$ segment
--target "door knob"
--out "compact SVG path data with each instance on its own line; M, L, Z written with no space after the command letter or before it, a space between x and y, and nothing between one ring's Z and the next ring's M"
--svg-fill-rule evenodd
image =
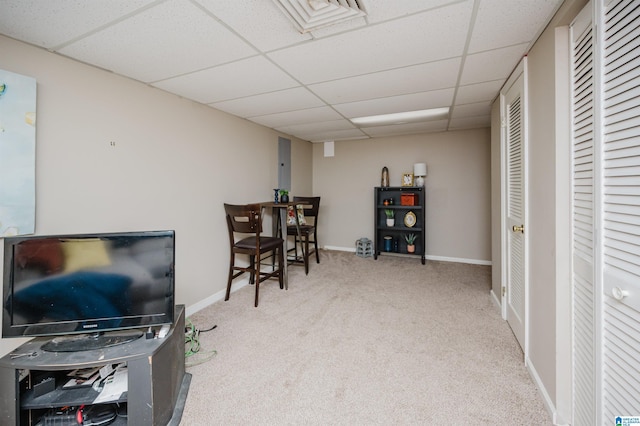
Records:
M512 231L515 232L519 232L524 233L524 225L520 225L520 226L515 225L512 227Z
M612 295L615 299L620 301L621 300L625 298L629 294L628 291L624 290L619 287L614 287L612 290Z

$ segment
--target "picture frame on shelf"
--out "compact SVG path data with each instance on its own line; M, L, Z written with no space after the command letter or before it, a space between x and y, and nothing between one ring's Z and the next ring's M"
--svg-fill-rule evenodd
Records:
M413 173L404 173L402 176L401 186L406 187L412 187L414 184L414 177Z
M404 218L404 222L405 226L411 228L416 225L417 221L417 218L414 212L410 211L405 214Z

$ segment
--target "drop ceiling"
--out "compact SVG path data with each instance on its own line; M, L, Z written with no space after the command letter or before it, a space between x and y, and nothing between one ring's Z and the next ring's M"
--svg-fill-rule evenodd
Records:
M332 25L308 30L290 20L283 11L282 0L3 0L0 4L0 34L35 45L64 56L110 71L308 141L344 140L485 127L490 126L490 105L508 76L531 47L562 2L555 0L356 0L365 13ZM434 121L358 128L350 118L450 106L449 118ZM320 0L335 6L353 0ZM287 0L293 2L315 3L317 8L319 0Z

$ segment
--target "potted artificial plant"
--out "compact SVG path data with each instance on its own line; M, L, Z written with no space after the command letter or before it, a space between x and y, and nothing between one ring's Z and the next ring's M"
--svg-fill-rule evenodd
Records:
M412 233L405 235L405 240L407 244L407 252L410 253L414 253L415 251L415 244L416 234Z
M289 201L289 194L288 190L284 189L280 189L279 191L280 195L280 202L284 203L288 203Z
M388 227L393 227L395 222L395 218L394 217L395 213L393 209L386 209L384 210L386 217L386 223Z

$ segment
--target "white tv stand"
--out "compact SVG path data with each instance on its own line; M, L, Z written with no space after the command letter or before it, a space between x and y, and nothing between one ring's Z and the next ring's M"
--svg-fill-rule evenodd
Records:
M164 339L148 339L144 336L134 341L101 349L75 352L46 352L40 348L50 338L36 338L15 349L11 354L36 354L31 356L12 357L10 353L0 359L0 416L2 424L33 425L46 410L68 406L91 405L99 393L90 388L61 389L65 381L56 379L55 389L35 397L37 385L44 384L35 382L37 378L49 375L53 377L76 369L126 363L128 388L118 401L122 405L126 404L126 417L120 417L111 425L156 425L179 424L191 377L185 370L185 348L184 341L185 319L184 305L176 305L174 325Z

